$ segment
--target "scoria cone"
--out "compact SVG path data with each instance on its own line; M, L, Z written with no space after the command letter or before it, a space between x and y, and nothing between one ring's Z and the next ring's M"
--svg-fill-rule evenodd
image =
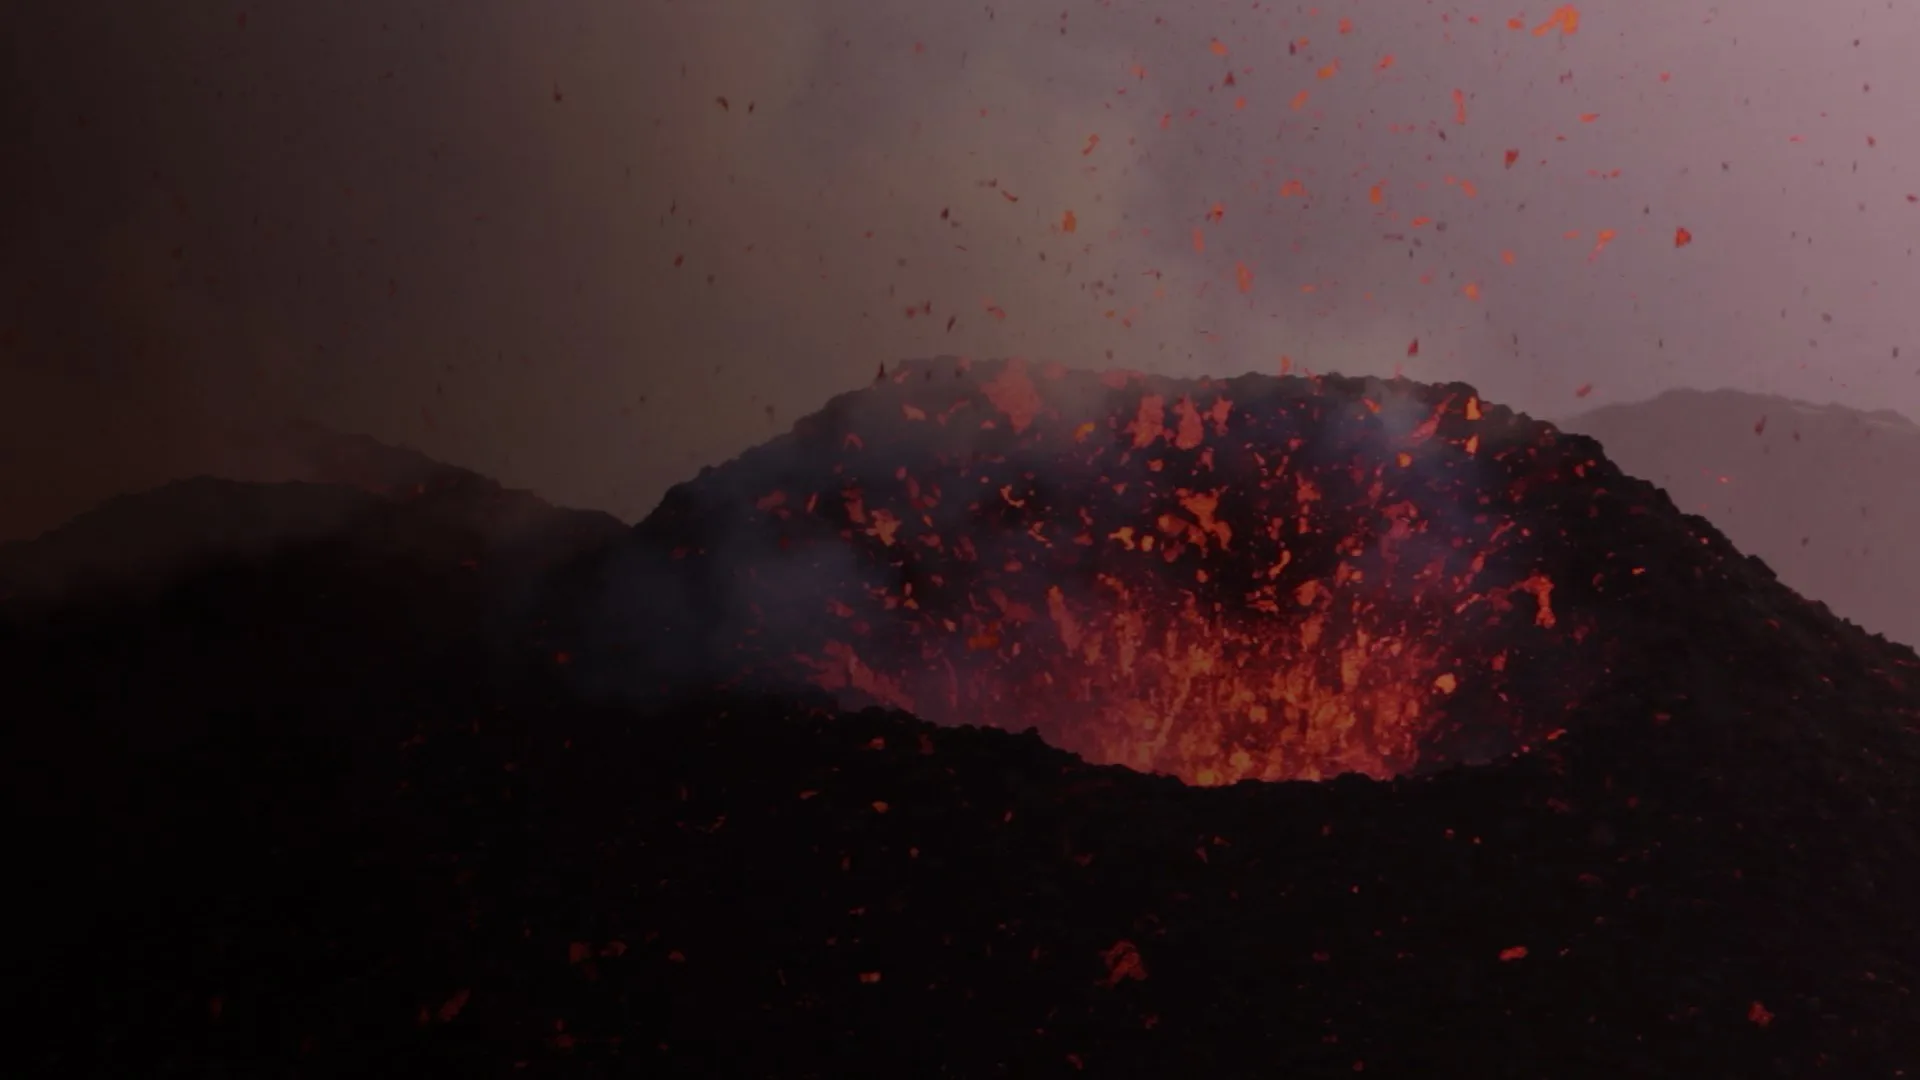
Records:
M639 530L680 599L647 603L703 630L700 669L730 681L824 686L850 706L884 702L941 722L1028 728L1092 760L1173 774L1197 784L1412 772L1516 751L1555 737L1583 699L1656 659L1642 631L1652 591L1683 584L1732 551L1701 522L1683 525L1657 490L1619 474L1595 443L1484 402L1470 386L1331 377L1192 380L944 358L904 365L868 389L841 396L782 436L674 491ZM1650 508L1663 510L1658 528L1635 527ZM1611 543L1573 542L1599 529Z

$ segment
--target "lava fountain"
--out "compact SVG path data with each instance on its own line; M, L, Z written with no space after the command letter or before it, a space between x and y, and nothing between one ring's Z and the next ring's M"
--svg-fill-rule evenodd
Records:
M907 364L797 424L793 431L674 491L642 529L720 617L707 630L714 672L737 683L806 685L833 693L843 707L890 705L939 723L1026 729L1089 760L1173 775L1193 784L1326 778L1350 771L1385 778L1522 750L1558 735L1600 666L1586 642L1592 621L1560 609L1565 571L1576 570L1583 597L1626 568L1573 566L1563 542L1569 494L1604 500L1595 446L1483 402L1470 387L1336 377L1193 380L946 358Z

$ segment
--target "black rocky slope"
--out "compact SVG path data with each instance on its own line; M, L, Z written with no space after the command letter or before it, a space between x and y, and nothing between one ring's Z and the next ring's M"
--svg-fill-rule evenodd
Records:
M1920 426L1890 410L1865 411L1730 390L1678 390L1641 402L1603 407L1562 421L1562 427L1596 437L1619 466L1666 489L1681 508L1710 518L1742 550L1761 558L1791 587L1868 629L1909 644L1920 643L1920 566L1910 557L1912 537L1920 533L1920 490L1912 480L1920 471Z

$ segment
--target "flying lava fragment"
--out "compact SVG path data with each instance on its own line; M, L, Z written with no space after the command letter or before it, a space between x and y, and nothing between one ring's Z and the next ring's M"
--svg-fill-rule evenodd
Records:
M1577 33L1580 16L1574 5L1563 5L1552 12L1548 19L1534 28L1532 34L1536 37L1544 37L1557 28L1563 36Z

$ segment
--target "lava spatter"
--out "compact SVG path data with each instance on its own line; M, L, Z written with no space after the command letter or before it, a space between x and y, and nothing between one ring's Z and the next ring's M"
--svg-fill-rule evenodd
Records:
M740 683L806 684L833 693L843 706L891 705L941 723L1028 729L1087 758L1209 785L1364 774L1383 778L1521 750L1557 732L1605 666L1590 613L1562 602L1570 589L1585 597L1625 567L1575 567L1554 529L1569 495L1605 502L1597 447L1483 402L1471 387L1333 377L1196 380L948 358L903 365L873 387L839 398L783 436L668 497L652 531L674 537L678 571L704 582L712 604L733 608L718 674Z

